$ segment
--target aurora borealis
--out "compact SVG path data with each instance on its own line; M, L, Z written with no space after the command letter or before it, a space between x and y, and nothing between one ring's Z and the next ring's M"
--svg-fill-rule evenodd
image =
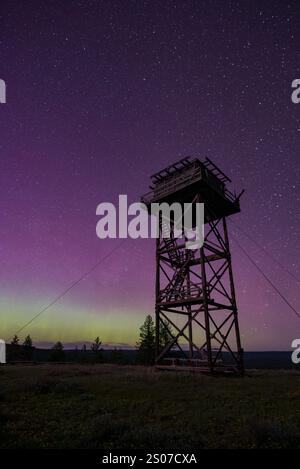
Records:
M7 84L7 104L0 104L0 199L1 213L0 236L0 337L6 339L116 246L121 240L99 240L96 236L96 206L104 201L117 203L119 194L128 194L129 202L137 201L148 189L149 175L187 155L211 158L231 177L237 190L246 189L241 201L242 212L229 223L231 231L296 308L300 309L299 283L282 269L235 227L240 226L296 277L300 278L299 260L300 202L299 175L300 106L291 102L291 82L299 76L299 2L182 1L53 1L44 3L33 0L24 2L3 0L1 4L1 77ZM135 345L139 327L146 314L153 312L154 299L155 241L129 239L91 274L21 333L21 340L29 332L36 344L61 340L65 343L90 342L99 334L104 344ZM232 240L233 259L242 336L245 350L289 350L292 340L300 335L300 321L273 291Z

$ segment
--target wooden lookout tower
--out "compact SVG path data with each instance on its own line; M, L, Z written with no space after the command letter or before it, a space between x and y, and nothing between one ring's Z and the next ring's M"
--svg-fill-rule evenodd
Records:
M151 176L151 191L142 197L141 201L150 209L152 203L204 203L205 223L204 244L200 249L187 249L183 238L174 237L174 220L171 224L171 232L165 237L164 220L159 216L159 236L156 242L156 368L215 372L219 371L243 373L244 369L233 274L226 218L240 211L239 197L230 192L227 186L231 181L208 157L203 161L186 157ZM160 340L162 327L164 331L164 341Z

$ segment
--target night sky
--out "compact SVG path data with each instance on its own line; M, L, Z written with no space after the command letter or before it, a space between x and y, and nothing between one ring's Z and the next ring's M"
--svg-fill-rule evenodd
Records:
M229 223L231 232L295 307L300 310L299 284L237 229L238 225L268 251L278 261L300 279L300 200L299 175L300 106L291 102L291 82L300 76L300 4L296 1L98 1L35 1L1 0L0 76L7 84L7 104L0 104L0 210L0 337L6 339L116 246L121 240L101 240L96 237L96 206L102 201L117 202L118 194L127 194L132 203L148 190L149 175L185 156L211 157L231 178L237 191L246 188L241 203L242 212ZM98 334L105 344L135 344L139 327L146 314L154 311L155 241L150 239L127 241L83 281L21 333L21 340L29 332L36 344L61 340L66 344L92 341ZM232 240L233 259L243 345L246 350L289 350L292 339L300 337L300 321L273 290Z

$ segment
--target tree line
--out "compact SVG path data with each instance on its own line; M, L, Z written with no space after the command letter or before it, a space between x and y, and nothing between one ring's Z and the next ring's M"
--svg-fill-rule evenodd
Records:
M136 362L145 365L153 365L155 358L155 346L156 328L151 315L147 315L139 331L139 337L136 346ZM36 349L33 345L32 339L30 335L26 336L24 342L20 344L20 339L16 334L12 339L7 351L7 357L8 361L33 361ZM86 345L82 346L80 351L77 346L72 352L74 360L79 362L102 363L108 359L104 356L101 339L98 335L88 349ZM62 341L57 341L50 350L49 355L49 360L53 362L62 362L66 361L66 353ZM163 349L170 340L173 333L172 327L168 321L161 323L159 335L159 348ZM123 351L115 347L110 353L110 362L120 364L124 362Z

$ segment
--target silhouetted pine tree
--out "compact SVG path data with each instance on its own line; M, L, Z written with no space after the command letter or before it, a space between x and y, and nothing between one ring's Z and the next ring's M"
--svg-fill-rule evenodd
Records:
M63 344L59 341L52 347L50 355L50 361L58 362L64 360L65 356Z
M13 339L12 337L11 345L14 346L18 346L19 344L19 340L20 340L18 336L16 335L14 335Z
M18 361L22 360L21 348L19 342L20 340L18 336L16 335L15 334L11 341L10 346L8 349L8 361Z
M93 357L92 361L99 363L103 362L103 356L101 348L100 348L102 343L99 337L100 336L97 336L91 346L91 349L93 353Z
M138 353L138 361L143 364L147 365L151 365L154 363L155 351L155 326L152 317L148 314L143 324L140 329L139 339L137 343Z
M25 339L22 346L22 353L24 357L25 360L32 360L34 349L30 335L26 335Z

